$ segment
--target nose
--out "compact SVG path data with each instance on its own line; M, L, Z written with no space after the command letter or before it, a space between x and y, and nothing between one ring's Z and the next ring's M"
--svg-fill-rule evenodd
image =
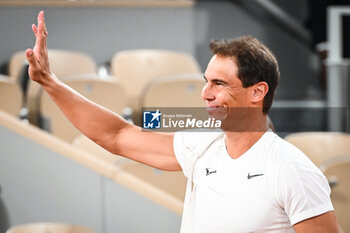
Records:
M211 85L207 82L204 86L201 93L201 98L206 101L211 101L215 99L215 96L211 87L209 86Z

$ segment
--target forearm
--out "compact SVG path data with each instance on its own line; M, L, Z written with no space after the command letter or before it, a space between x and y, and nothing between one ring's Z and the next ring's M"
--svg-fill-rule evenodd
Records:
M47 81L41 85L69 120L77 129L97 143L104 147L110 147L107 143L111 144L111 139L115 137L116 134L129 124L116 114L93 102L87 99L60 81L53 75L45 79Z

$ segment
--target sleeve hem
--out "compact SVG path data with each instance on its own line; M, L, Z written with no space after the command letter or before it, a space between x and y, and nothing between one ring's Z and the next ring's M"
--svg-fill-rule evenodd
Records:
M307 219L323 214L330 211L333 211L334 209L331 203L328 203L323 205L307 210L290 217L290 221L292 225L296 225L295 224Z

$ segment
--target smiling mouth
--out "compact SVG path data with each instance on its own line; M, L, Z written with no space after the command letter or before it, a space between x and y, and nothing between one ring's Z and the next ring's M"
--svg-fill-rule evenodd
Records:
M208 114L212 116L215 116L217 114L223 114L221 113L225 112L224 110L225 108L221 106L208 106L207 109Z
M207 110L216 110L220 108L220 106L209 106L208 105Z

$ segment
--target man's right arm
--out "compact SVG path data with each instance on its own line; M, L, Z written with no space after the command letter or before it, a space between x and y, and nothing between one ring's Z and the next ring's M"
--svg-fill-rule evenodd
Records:
M50 71L46 42L47 33L44 20L44 13L40 12L38 16L38 26L33 25L32 28L36 38L36 43L33 50L29 48L26 52L26 56L29 63L29 76L43 87L73 125L85 135L112 153L124 156L136 161L164 170L181 170L180 166L177 161L173 149L173 134L165 134L154 132L145 132L139 127L130 124L124 120L118 115L100 106L85 98L56 78Z

